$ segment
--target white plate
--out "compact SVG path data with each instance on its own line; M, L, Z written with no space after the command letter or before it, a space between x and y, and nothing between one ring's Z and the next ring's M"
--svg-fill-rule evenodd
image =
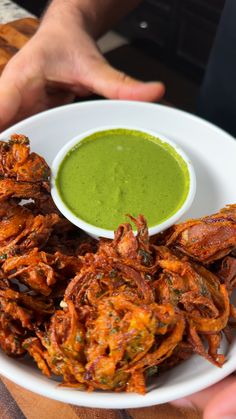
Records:
M160 132L181 146L190 157L195 168L197 180L197 193L191 209L185 217L198 217L218 210L225 205L231 203L236 203L236 143L232 137L216 127L196 117L181 111L159 105L125 101L96 101L75 104L58 108L37 115L17 124L1 134L0 139L7 139L11 133L25 134L30 137L32 149L45 157L50 165L58 150L68 141L84 131L104 125L134 125L143 129L149 129ZM230 346L227 356L227 361L222 368L217 368L198 356L193 357L179 366L162 375L156 381L156 387L153 386L145 396L135 394L99 392L89 393L57 386L57 382L45 378L34 365L24 360L14 360L1 353L0 358L0 373L16 383L32 391L53 399L82 406L106 408L128 408L148 406L167 402L191 394L217 382L235 370L236 360L236 340Z

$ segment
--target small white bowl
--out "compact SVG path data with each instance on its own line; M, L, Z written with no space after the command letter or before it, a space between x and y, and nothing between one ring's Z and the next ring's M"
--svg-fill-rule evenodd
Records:
M52 197L57 207L60 211L67 219L90 235L96 238L101 237L112 239L114 238L114 231L112 230L104 229L93 225L86 222L74 214L66 205L63 201L56 186L56 180L59 168L62 162L69 151L81 141L87 137L97 132L115 129L123 129L139 131L150 135L156 137L164 143L170 144L185 162L187 166L189 174L189 192L183 204L175 214L163 222L149 228L149 235L151 236L160 232L166 229L178 221L190 207L193 201L196 191L196 178L193 166L189 158L179 146L161 134L151 130L132 126L121 126L104 126L87 131L75 137L63 146L54 159L52 165L51 190Z

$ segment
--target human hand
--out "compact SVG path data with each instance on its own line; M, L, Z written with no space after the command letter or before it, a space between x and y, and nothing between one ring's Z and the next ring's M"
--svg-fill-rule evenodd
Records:
M196 410L203 411L203 419L236 419L236 380L235 376L232 375L218 383L204 390L194 394L186 398L181 399L173 402L176 407L180 407L191 408Z
M147 83L138 81L111 67L99 51L93 39L81 21L81 25L72 15L68 15L62 19L46 19L41 25L35 36L9 61L0 78L0 131L12 123L49 108L72 102L75 96L85 97L93 92L108 98L153 101L158 101L164 95L164 87L162 83L155 82Z

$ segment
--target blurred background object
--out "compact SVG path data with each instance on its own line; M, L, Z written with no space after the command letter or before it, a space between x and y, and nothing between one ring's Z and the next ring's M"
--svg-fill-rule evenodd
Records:
M33 14L39 17L41 16L46 7L49 2L48 0L14 0L14 4L15 3L29 11Z

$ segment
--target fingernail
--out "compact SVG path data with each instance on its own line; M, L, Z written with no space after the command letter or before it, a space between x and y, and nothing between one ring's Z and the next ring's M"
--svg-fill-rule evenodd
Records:
M187 408L197 410L195 405L190 401L187 399L184 398L176 400L170 403L176 407L185 408Z

